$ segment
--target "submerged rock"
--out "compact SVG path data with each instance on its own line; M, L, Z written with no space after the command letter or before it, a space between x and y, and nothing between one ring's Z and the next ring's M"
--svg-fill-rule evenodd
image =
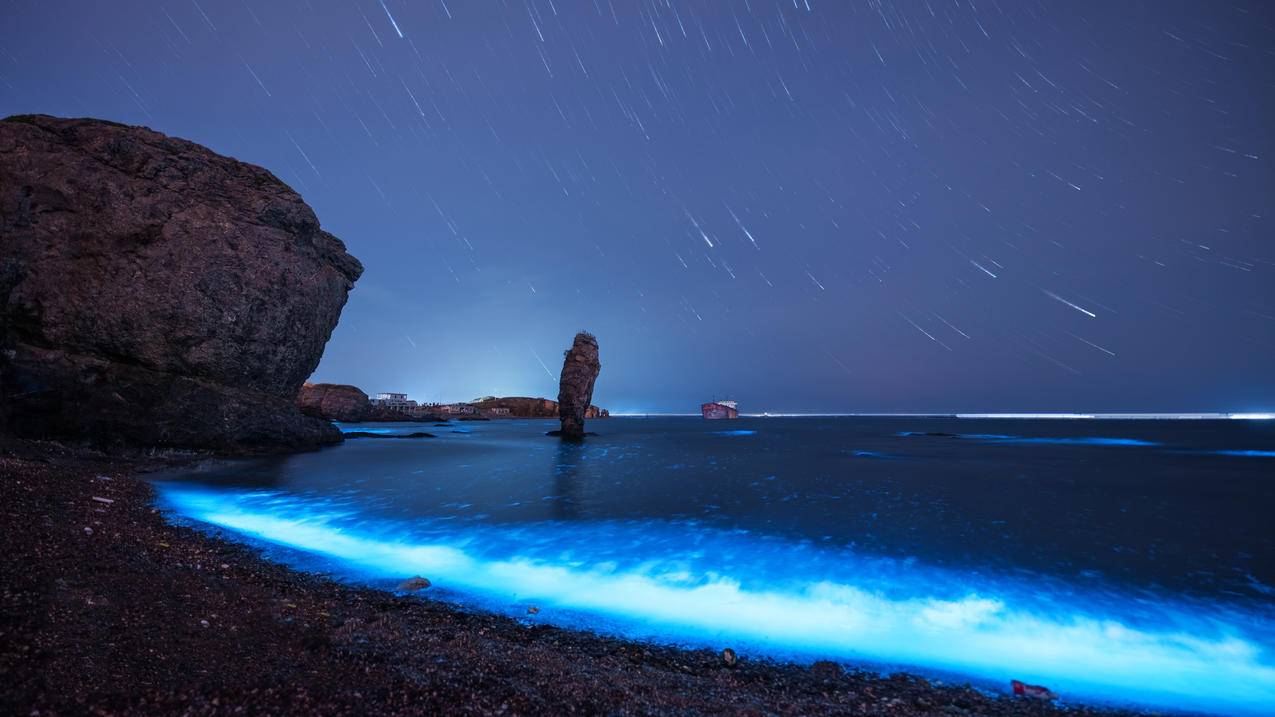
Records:
M304 447L340 441L340 433L327 422L301 414L294 402L303 381L315 368L362 266L336 237L322 230L313 212L293 190L264 169L217 154L201 146L146 129L90 119L62 119L34 114L0 121L0 428L28 437L58 436L102 442L203 448Z
M584 436L584 425L586 414L592 403L592 396L595 382L600 370L599 350L596 338L587 332L580 332L575 336L572 347L566 351L559 384L560 388L558 401L561 424L561 438L568 440L581 440Z

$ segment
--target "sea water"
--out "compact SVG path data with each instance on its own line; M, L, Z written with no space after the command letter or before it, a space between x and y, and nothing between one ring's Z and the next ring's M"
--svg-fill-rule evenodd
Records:
M1065 698L1222 713L1275 714L1275 421L1114 421L824 417L704 421L698 418L615 418L589 422L599 435L577 445L544 436L548 422L511 420L433 426L376 424L387 438L363 438L314 453L218 464L155 479L163 503L176 517L265 546L277 560L387 588L417 573L433 580L435 597L519 616L538 606L534 619L633 637L795 660L834 659L875 668L955 675L994 688L1015 679L1047 685ZM400 439L387 436L423 430L437 438Z

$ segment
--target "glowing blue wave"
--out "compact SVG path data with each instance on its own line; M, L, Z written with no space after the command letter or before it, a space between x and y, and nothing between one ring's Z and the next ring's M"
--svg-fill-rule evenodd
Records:
M901 437L943 437L958 438L1005 444L1077 445L1114 446L1132 446L1149 447L1161 445L1156 442L1130 438L1104 437L1029 437L1000 434L931 434L923 432L908 431L895 434Z
M986 437L987 440L998 443L1040 444L1059 445L1086 445L1109 446L1158 446L1158 443L1145 440L1126 438L1088 437L1029 437L1007 436L996 436L994 437Z
M379 434L383 434L387 435L402 432L402 429L394 428L374 427L366 426L359 424L349 424L333 423L343 433L350 433L355 432Z
M267 492L218 491L181 484L160 484L165 504L186 517L337 561L351 577L372 581L397 580L417 573L445 589L493 609L514 612L532 602L543 609L540 617L568 625L679 642L740 648L785 657L838 659L928 667L1006 683L1011 677L1045 684L1065 695L1223 713L1275 714L1275 617L1246 609L1179 603L1071 587L1042 578L973 579L962 574L753 535L664 522L490 525L426 519L406 525L367 518L354 505Z
M1222 450L1215 452L1219 455L1242 457L1275 457L1275 450Z

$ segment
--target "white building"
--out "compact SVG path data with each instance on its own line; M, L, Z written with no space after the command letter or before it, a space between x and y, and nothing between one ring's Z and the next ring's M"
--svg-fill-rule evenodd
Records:
M416 401L408 399L406 393L401 393L383 392L378 394L375 398L370 399L371 404L407 413L411 413L418 405Z

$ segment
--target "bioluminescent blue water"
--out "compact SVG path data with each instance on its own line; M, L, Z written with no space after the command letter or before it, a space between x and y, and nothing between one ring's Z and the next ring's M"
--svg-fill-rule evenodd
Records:
M1220 455L1243 457L1263 457L1268 458L1275 457L1275 450L1222 450L1216 452Z
M802 660L823 658L964 676L1000 686L1012 679L1043 683L1072 700L1105 700L1224 713L1275 713L1275 571L1268 517L1275 502L1264 457L1215 455L1221 446L1248 445L1260 453L1275 445L1265 428L1130 424L1060 428L1045 422L993 435L980 423L977 435L1086 440L997 443L949 438L977 434L965 420L741 419L733 429L698 419L614 419L589 423L600 435L579 446L546 438L544 422L504 421L472 425L470 435L443 434L428 442L366 439L316 453L215 466L157 481L163 503L180 516L289 549L272 553L297 565L387 587L416 573L430 578L441 598L516 615L538 605L537 620L637 637ZM420 427L380 427L400 433Z
M1071 445L1116 446L1156 446L1156 442L1132 438L1081 436L1046 436L1030 437L1000 434L967 433L965 434L952 434L947 437L977 440L993 443L1010 444ZM908 437L935 437L922 432L903 432L897 435Z
M379 427L369 426L361 424L346 424L339 423L335 424L342 433L371 433L376 434L389 435L401 432L401 430L396 428Z
M1154 442L1128 438L1100 437L1044 437L1032 438L1011 436L991 439L993 442L1008 443L1072 445L1119 446L1153 446L1158 444Z

